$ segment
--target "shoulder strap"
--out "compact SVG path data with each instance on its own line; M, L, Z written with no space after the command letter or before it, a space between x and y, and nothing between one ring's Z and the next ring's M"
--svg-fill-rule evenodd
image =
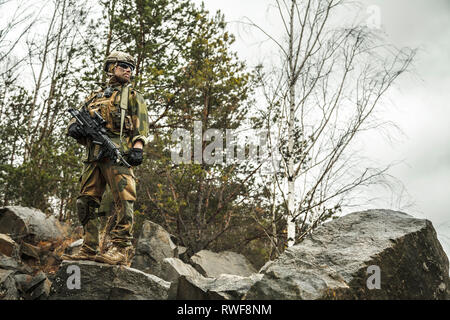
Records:
M120 101L121 116L120 133L120 140L122 143L122 139L123 127L124 123L125 113L128 107L128 98L129 88L128 86L124 86L122 89Z

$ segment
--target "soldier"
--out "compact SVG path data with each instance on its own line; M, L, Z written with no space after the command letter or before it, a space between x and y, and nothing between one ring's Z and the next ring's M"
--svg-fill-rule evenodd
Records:
M108 157L95 161L99 151L100 147L88 139L80 126L72 119L68 127L68 134L86 147L87 151L87 156L81 178L81 190L76 202L78 216L84 231L84 242L78 254L63 257L63 259L78 260L91 260L104 263L129 265L133 250L132 244L133 206L136 199L136 188L135 177L132 169L112 162ZM109 137L118 146L131 166L137 166L141 164L143 159L143 147L147 142L148 130L148 117L147 108L141 94L129 85L132 71L135 67L134 59L127 53L116 51L107 56L104 66L104 71L110 76L106 87L98 90L89 96L85 104L92 115L96 110L106 121L105 126ZM99 251L99 224L98 209L107 184L110 188L114 198L115 220L109 236L110 241L104 253Z

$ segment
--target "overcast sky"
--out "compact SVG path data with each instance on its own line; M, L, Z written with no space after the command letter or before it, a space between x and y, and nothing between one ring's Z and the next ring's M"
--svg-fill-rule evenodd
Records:
M389 172L403 182L409 196L397 196L393 200L389 193L381 193L378 188L367 191L380 194L381 199L367 207L380 207L401 210L419 218L430 219L440 234L450 237L450 126L448 125L450 116L449 104L450 98L450 0L362 0L361 21L373 15L374 8L380 12L381 29L387 34L387 41L399 47L406 46L419 48L412 72L399 79L396 89L389 94L388 112L383 116L399 125L404 135L394 134L395 141L391 142L376 135L368 139L366 152L368 157L378 160L382 163L401 162ZM237 40L234 48L242 59L246 60L251 66L265 60L271 53L267 44L260 41L265 38L256 31L244 27L235 21L244 21L248 18L277 36L282 33L275 10L270 8L271 0L206 0L205 7L213 12L219 9L224 13L230 30L236 34ZM441 242L446 241L446 249L448 255L450 241L441 238Z

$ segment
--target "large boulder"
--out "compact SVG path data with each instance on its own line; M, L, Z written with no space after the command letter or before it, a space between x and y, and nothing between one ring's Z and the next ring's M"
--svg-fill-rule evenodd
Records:
M169 295L170 283L153 275L148 274L136 269L87 261L63 261L58 272L53 279L52 288L50 298L52 300L128 300L163 300L168 299Z
M33 243L37 243L40 241L56 241L64 239L65 234L59 221L52 216L48 217L43 213L36 209L17 206L10 206L6 207L0 208L0 233L8 234L10 237L16 241L26 238L26 242Z
M204 277L190 265L185 263L177 258L167 258L163 260L162 269L162 275L164 279L171 282L169 298L183 300L239 300L247 291L256 280L259 280L262 275L257 274L253 274L248 277L244 277L230 274L222 274L216 278L212 278Z
M140 236L137 242L134 256L131 263L131 267L156 276L161 277L162 273L161 267L164 259L169 258L176 257L177 251L177 246L172 241L169 233L159 225L148 220L146 220L143 224Z
M201 274L190 265L185 263L181 260L177 258L164 258L161 268L161 277L165 280L171 282L171 285L169 297L171 299L176 299L178 292L178 285L180 278L184 276L191 278L204 278Z
M425 299L446 299L449 285L449 261L436 237L436 233L430 221L414 218L404 213L388 210L368 210L347 215L322 225L301 243L289 248L276 260L267 263L260 271L263 275L262 279L256 282L245 295L244 299Z
M201 250L191 257L190 261L196 270L206 277L218 277L222 274L229 274L247 277L257 272L255 268L251 264L243 255L229 251L225 251L217 253L207 250Z
M256 281L260 280L262 276L261 274L253 274L247 277L228 274L221 274L218 278L213 278L185 276L186 275L181 276L178 281L177 299L182 300L240 300Z

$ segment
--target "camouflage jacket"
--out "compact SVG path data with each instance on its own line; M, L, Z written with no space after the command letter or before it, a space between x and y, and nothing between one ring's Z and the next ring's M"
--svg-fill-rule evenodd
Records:
M100 89L92 93L86 100L85 105L92 114L96 110L106 121L107 134L116 145L120 147L121 152L126 152L133 147L134 143L139 139L145 145L148 141L149 128L148 121L148 113L146 104L141 93L131 87L128 87L128 99L127 108L125 114L122 132L122 142L120 138L121 118L121 97L124 86L117 85L111 87L113 90L111 96L105 96L105 88ZM90 161L94 160L100 150L99 146L92 143L88 139L84 138L77 141L86 147L87 151L85 160ZM76 120L72 119L69 123L67 129Z

